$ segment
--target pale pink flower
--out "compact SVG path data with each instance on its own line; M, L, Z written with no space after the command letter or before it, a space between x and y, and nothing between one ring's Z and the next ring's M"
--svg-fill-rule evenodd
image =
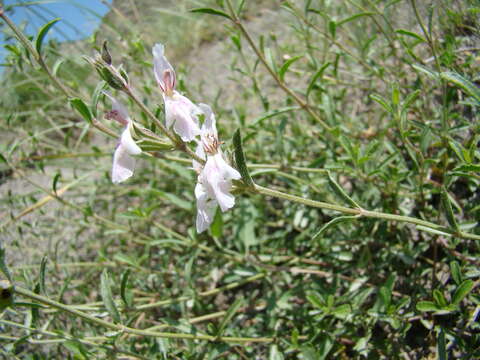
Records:
M234 196L230 192L232 185L232 180L237 180L241 178L240 173L228 164L223 157L220 147L216 125L215 117L210 107L204 104L200 104L200 108L205 115L205 121L201 129L201 139L198 144L196 154L207 162L203 166L194 160L193 167L199 173L198 178L198 182L195 189L195 194L197 201L197 213L196 226L198 234L204 231L212 224L216 207L219 205L222 212L226 211L234 206L235 202Z
M125 181L133 175L135 164L135 158L131 155L139 155L142 151L132 138L131 133L132 121L125 107L110 94L107 92L103 92L112 102L112 110L106 114L106 118L115 120L125 127L122 133L118 144L115 150L113 158L112 175L112 182L115 184Z
M168 129L173 126L174 131L180 136L183 141L188 142L194 140L195 136L200 135L200 131L198 117L200 111L197 106L184 96L180 94L175 90L176 78L175 71L164 55L164 45L160 44L156 44L152 50L154 61L154 74L163 95L165 106L166 125Z

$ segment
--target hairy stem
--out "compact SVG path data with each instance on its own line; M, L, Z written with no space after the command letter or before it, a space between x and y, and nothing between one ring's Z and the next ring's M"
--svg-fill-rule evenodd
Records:
M178 333L160 332L147 330L137 329L125 326L121 324L116 324L96 317L75 309L67 305L63 304L41 295L31 292L30 290L19 287L15 287L14 291L19 295L68 313L91 323L98 325L107 329L133 335L161 338L196 340L202 340L215 342L246 343L254 342L259 343L269 343L274 341L274 338L261 337L257 338L237 337L219 337L207 335L198 335L182 333Z

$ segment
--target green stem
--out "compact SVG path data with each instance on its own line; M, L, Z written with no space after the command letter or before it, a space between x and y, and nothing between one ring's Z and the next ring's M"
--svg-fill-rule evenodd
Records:
M0 16L16 35L18 39L28 51L35 59L40 66L41 66L48 76L57 87L60 90L68 97L72 96L69 89L66 88L52 73L44 61L44 60L40 53L38 53L31 43L26 37L16 26L11 20L5 13L3 9L0 9Z
M117 324L104 320L98 318L46 297L32 292L27 289L19 287L15 287L14 290L17 294L38 302L63 311L89 322L111 330L133 335L175 339L198 340L203 340L215 342L247 343L251 342L262 343L269 343L275 340L272 338L261 337L257 338L237 337L218 337L207 335L197 335L182 333L178 333L158 332L132 328L119 324Z
M449 229L437 224L427 221L411 217L385 213L356 208L351 208L333 204L312 200L270 189L256 184L253 191L261 194L270 196L295 202L309 206L319 208L326 209L352 215L357 215L360 217L367 217L400 222L409 223L445 233L463 238L467 238L476 240L480 240L480 235L473 234Z

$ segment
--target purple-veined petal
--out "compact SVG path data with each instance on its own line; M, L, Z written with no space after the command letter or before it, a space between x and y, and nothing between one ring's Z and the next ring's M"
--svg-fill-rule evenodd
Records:
M154 74L157 81L163 92L167 92L167 91L170 86L173 87L169 90L172 90L175 85L175 73L173 68L166 58L164 54L164 45L159 43L154 45L152 49L152 53L154 58ZM165 83L166 79L170 83L168 84ZM166 73L168 74L166 78Z
M111 100L112 104L112 111L110 111L107 115L107 117L113 119L117 121L121 124L123 125L127 125L131 120L130 118L127 110L122 103L121 103L107 91L103 91L104 94Z

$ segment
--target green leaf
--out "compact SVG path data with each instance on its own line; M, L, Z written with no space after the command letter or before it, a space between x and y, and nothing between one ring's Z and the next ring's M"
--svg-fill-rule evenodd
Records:
M9 270L6 265L5 260L5 249L1 247L1 243L0 245L0 270L11 283L13 283L13 281L10 273Z
M47 266L48 257L46 256L44 256L41 261L39 273L39 286L41 294L46 295L45 280L46 264Z
M441 192L441 197L443 208L444 209L447 220L451 227L457 230L458 230L458 224L455 217L450 199L447 191L443 186Z
M243 150L240 129L237 129L233 136L233 141L235 156L235 160L237 168L241 175L243 181L247 187L251 188L255 188L255 185L250 175L247 167L246 162L245 156Z
M78 111L83 118L89 123L91 124L92 122L93 117L91 112L87 105L86 105L82 99L78 98L70 98L69 101L73 108Z
M420 89L419 91L418 89L414 91L407 96L402 105L402 110L403 112L407 111L411 104L416 100L420 93Z
M278 346L279 345L271 345L270 347L269 356L269 360L284 360L284 358L283 354L279 351Z
M112 295L110 284L109 274L107 269L104 269L101 275L101 294L105 307L112 318L114 322L119 323L121 322L120 315L117 308Z
M456 284L459 285L462 281L462 276L461 272L460 267L457 261L452 261L450 264L450 269L452 277Z
M57 192L57 186L58 182L61 177L61 173L59 171L54 177L52 184L52 189L54 194L58 193Z
M311 304L319 309L323 309L327 306L326 305L320 295L316 293L309 293L306 297L307 299Z
M465 91L469 95L473 97L480 103L480 90L477 86L467 79L459 74L454 72L443 72L439 74L441 78L453 83Z
M219 325L218 330L216 336L221 337L226 327L230 321L235 315L244 302L244 298L237 298L237 300L230 306L220 324Z
M391 107L388 103L386 99L381 96L377 94L370 94L369 97L373 100L379 104L389 113L393 113L393 111Z
M430 301L419 301L416 305L417 310L423 312L429 312L436 311L440 310L436 304L434 302Z
M39 55L41 55L42 46L44 39L49 31L55 23L62 19L58 18L52 20L40 28L40 29L37 36L36 43L36 49Z
M230 19L228 20L232 20L231 16L224 12L216 9L210 8L197 8L190 10L190 12L195 13L203 13L217 16L221 16Z
M334 218L327 223L323 225L320 229L312 238L312 240L315 240L325 232L325 231L334 226L344 222L353 220L358 219L358 216L339 216Z
M436 290L433 290L433 297L437 306L441 308L443 308L447 306L447 302L444 295L438 289L434 289Z
M321 66L312 77L310 81L307 90L306 95L307 99L310 93L313 89L317 80L323 75L323 73L326 69L331 63L329 62L327 62Z
M308 360L318 360L319 358L319 356L313 347L309 346L303 346L301 349L301 353L303 357L303 359Z
M102 80L97 84L97 85L92 95L91 105L90 109L91 111L91 115L92 113L95 118L97 115L97 107L100 96L100 95L105 88L106 86L106 82Z
M329 184L332 189L337 195L338 196L347 202L347 203L356 208L361 209L361 207L351 198L335 180L331 175L330 172L327 171L328 180Z
M278 72L278 75L282 82L284 81L284 77L288 69L293 63L297 61L303 57L303 55L298 55L300 56L296 56L289 59L282 65Z
M345 319L350 315L352 314L352 309L351 305L347 304L343 304L335 308L332 312L332 314L336 317L341 319Z
M446 350L446 344L444 331L441 327L437 338L437 346L438 360L448 360L448 358Z
M223 219L221 210L217 207L216 213L215 214L214 219L210 227L212 237L219 238L222 236L223 232Z
M427 42L425 38L418 34L407 30L402 29L398 29L398 30L394 31L399 34L408 36L416 39L422 42Z
M361 17L368 16L373 16L377 14L373 12L361 12L363 13L358 13L352 16L346 18L337 22L337 27L357 19Z
M278 115L296 110L298 110L301 108L298 106L287 106L289 107L285 107L278 109L273 110L269 112L268 112L252 121L252 123L248 126L250 127L254 127L262 122L267 119Z
M453 171L470 172L480 172L480 165L476 164L463 164L453 169Z
M54 76L57 76L58 71L60 67L66 60L67 59L58 59L55 63L52 68L52 72Z
M422 65L417 64L413 64L412 67L418 71L419 71L434 79L438 79L439 73L428 68Z
M463 281L459 287L456 290L452 298L452 304L458 305L472 290L474 286L474 281L469 279L464 281Z
M123 301L126 307L131 307L132 305L132 293L128 291L127 285L130 273L130 269L128 269L122 273L121 277L121 281L120 294Z

